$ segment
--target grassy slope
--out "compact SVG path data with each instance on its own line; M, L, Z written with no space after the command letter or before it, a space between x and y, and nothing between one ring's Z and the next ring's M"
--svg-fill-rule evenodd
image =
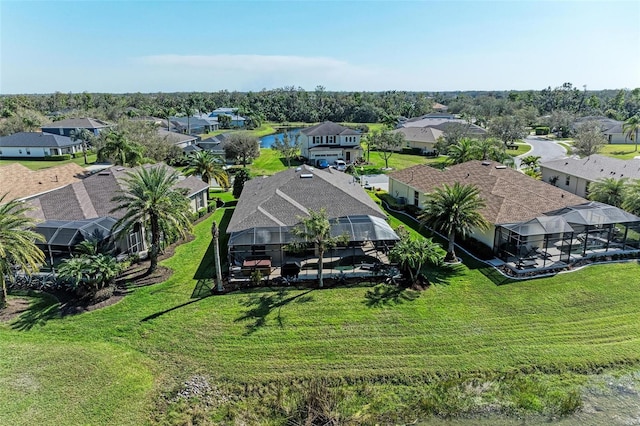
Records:
M632 159L636 156L640 156L640 151L635 151L635 144L608 144L603 146L599 153L603 155L626 160Z
M0 382L19 387L23 381L39 383L43 391L0 392L0 406L11 408L0 412L0 424L29 423L76 423L77 418L85 422L108 423L114 415L127 416L122 423L133 423L147 412L152 390L147 362L159 388L166 390L193 374L203 372L216 378L241 382L315 376L355 377L390 376L401 378L434 374L455 374L476 371L588 370L596 366L637 362L640 351L640 317L639 264L631 263L591 267L575 273L498 287L482 274L483 270L464 267L427 273L436 285L422 294L387 292L384 288L356 287L327 290L260 290L199 299L192 297L202 270L210 268L209 218L197 226L198 239L177 249L175 256L164 263L177 271L166 283L137 290L118 304L96 312L39 323L24 332L0 325L0 350L13 356L0 358ZM49 420L55 406L71 406ZM104 379L112 375L114 384L109 388ZM80 389L69 393L70 382ZM218 221L225 211L219 210L215 215Z

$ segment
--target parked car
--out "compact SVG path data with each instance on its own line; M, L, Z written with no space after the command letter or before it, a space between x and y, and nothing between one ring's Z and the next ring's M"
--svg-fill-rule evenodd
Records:
M328 161L324 159L319 159L321 160L317 160L317 167L321 169L324 169L329 167L329 165Z
M339 171L345 171L347 166L345 161L341 160L335 160L332 167Z

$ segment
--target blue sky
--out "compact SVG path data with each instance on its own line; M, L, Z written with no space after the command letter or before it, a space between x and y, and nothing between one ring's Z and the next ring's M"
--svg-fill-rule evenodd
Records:
M404 90L427 91L469 90L536 90L569 82L592 90L640 87L640 1L446 1L209 1L58 1L0 0L0 93L103 92L154 92L234 90L245 91L296 85L310 91L320 84L328 90Z

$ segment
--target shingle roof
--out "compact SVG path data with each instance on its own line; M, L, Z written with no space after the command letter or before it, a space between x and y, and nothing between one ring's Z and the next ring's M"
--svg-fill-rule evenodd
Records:
M0 137L0 147L42 147L46 148L53 147L57 148L78 145L79 142L70 140L72 139L65 136L41 132L20 132L8 136Z
M241 196L227 229L229 233L257 227L280 226L293 226L300 222L299 217L307 214L308 210L326 209L329 219L354 215L367 215L383 218L387 217L361 187L350 175L330 169L322 170L307 166L303 166L299 169L289 169L268 177L258 177L246 182ZM313 176L303 178L302 174Z
M623 122L603 116L584 116L586 117L581 117L576 120L573 127L576 128L588 121L594 121L598 122L604 133L622 133L622 128Z
M404 183L423 193L429 193L445 184L452 185L456 182L463 184L473 184L477 186L486 205L482 210L483 217L493 224L501 224L519 222L532 219L548 211L586 202L587 200L544 182L535 179L509 168L496 168L500 163L488 161L470 161L452 167L443 171L424 165L419 165L390 173L389 178Z
M408 127L404 128L400 128L392 131L392 133L399 133L403 134L406 140L409 141L426 142L435 143L439 137L443 136L444 132L440 130L434 128L426 127L422 128L416 127Z
M430 116L429 114L417 119L412 119L402 124L402 127L406 128L413 127L429 127L437 129L446 133L448 127L455 123L456 124L468 125L468 132L471 134L486 134L487 130L474 124L471 124L464 120L460 119L439 117L437 116Z
M585 179L592 182L602 178L623 178L640 179L640 160L623 160L596 154L581 159L569 158L554 160L542 163L540 166L551 170Z
M164 138L168 141L174 144L178 144L186 142L191 141L197 140L197 137L190 135L175 132L171 132L161 128L157 128L158 135Z
M137 170L118 166L113 166L92 175L82 180L53 191L41 195L27 201L36 207L36 211L30 212L30 216L45 220L55 219L66 220L76 220L110 216L118 219L124 215L124 211L111 212L117 205L111 199L126 187L124 180L128 173ZM189 196L201 191L208 189L208 185L198 178L188 177L181 180L174 186L187 189ZM142 166L146 168L166 166L171 172L175 169L163 164Z
M70 163L60 166L33 171L18 163L13 163L8 165L0 167L0 175L1 189L2 193L8 192L5 202L16 198L20 199L32 196L64 186L77 181L85 177L87 173L85 169L75 163Z
M302 133L308 136L322 136L329 135L327 136L340 135L361 135L358 131L354 130L333 122L329 121L325 121L316 125L301 130Z
M103 121L91 118L72 118L68 119L57 121L42 127L43 131L45 129L76 128L95 129L99 129L111 126L110 124Z

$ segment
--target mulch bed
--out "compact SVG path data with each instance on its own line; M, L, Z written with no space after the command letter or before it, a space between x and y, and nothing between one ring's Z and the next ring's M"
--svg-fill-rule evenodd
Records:
M8 322L16 318L23 313L28 310L28 309L32 301L26 298L18 297L20 298L9 298L7 301L7 305L4 309L0 310L0 322Z

